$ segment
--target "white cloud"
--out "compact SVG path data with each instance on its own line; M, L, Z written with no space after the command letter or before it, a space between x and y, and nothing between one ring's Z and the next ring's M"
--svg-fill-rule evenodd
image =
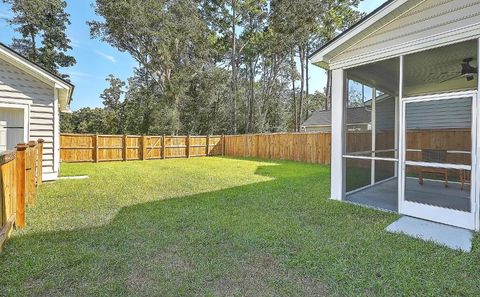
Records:
M0 18L3 19L9 19L13 17L13 13L12 15L11 11L0 9Z
M73 48L77 48L80 47L80 40L76 39L72 37L70 37L70 44Z
M69 70L65 71L65 73L72 77L87 77L89 78L93 76L88 73L82 72L72 70Z
M2 10L0 10L0 22L3 23L8 26L9 25L8 21L12 19L13 15L9 12Z
M110 55L109 55L98 50L95 50L95 53L100 56L108 60L113 63L116 63L116 60L114 56Z
M72 70L65 70L65 74L69 75L70 77L70 78L78 80L91 79L100 80L105 79L97 75L90 74L90 73Z

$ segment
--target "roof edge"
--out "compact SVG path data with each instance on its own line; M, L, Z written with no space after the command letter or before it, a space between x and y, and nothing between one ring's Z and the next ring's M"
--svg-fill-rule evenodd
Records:
M350 27L339 34L316 50L308 56L309 61L311 59L323 50L327 48L329 46L341 39L347 34L354 30L377 14L379 12L385 8L389 5L396 1L397 0L388 0L374 10L358 21Z
M50 77L51 80L55 82L56 81L66 85L72 89L75 88L73 84L57 74L49 70L35 62L32 61L26 57L10 47L1 42L0 41L0 46L4 48L6 51L32 65L27 65L34 69L39 71L39 72L43 73L44 76Z

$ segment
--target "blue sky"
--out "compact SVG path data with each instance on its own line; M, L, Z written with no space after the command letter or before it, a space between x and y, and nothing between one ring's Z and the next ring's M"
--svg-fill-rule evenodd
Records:
M92 7L93 0L67 0L68 5L67 10L70 15L71 24L68 29L67 33L72 42L73 50L69 53L77 59L77 65L61 71L70 75L71 79L75 86L74 99L71 106L72 110L77 110L83 107L98 107L103 105L99 95L107 86L105 79L110 73L124 80L132 75L132 70L137 64L127 53L123 53L96 39L90 39L89 30L86 22L98 18L95 14ZM0 25L2 28L2 34L0 34L0 41L6 44L11 44L14 33L12 29L8 27L5 19L12 16L9 6L1 2L0 5ZM311 71L310 84L314 90L323 90L325 83L325 75L324 71L316 67L311 67ZM385 0L366 0L361 3L360 8L362 11L369 12L382 4Z

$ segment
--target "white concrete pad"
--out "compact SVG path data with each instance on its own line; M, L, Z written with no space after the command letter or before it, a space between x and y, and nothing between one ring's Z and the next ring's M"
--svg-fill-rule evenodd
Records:
M428 241L432 241L436 243L456 250L460 250L466 252L471 252L472 246L473 232L469 230L420 219L406 216L403 217L389 225L385 230L392 233L399 233L424 240Z

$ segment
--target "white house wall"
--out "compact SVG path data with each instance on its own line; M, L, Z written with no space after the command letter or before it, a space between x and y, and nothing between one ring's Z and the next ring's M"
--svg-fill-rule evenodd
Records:
M480 27L480 1L464 0L427 0L425 1L418 1L420 4L408 10L392 21L355 43L331 59L332 64L341 63L344 61L362 60L366 61L368 56L373 59L381 56L398 55L392 50L400 45L404 47L402 51L408 50L407 45L416 42L422 43L424 47L428 45L424 41L434 38L436 35L440 40L440 36L450 32L460 39L466 39L475 37L478 31L472 30L470 34L466 28L476 27ZM412 46L412 50L417 47L419 46Z
M446 100L417 102L414 107L407 105L406 110L406 129L470 129L472 124L471 104L471 98L463 98L465 99Z
M30 105L29 132L29 140L36 140L40 138L45 139L43 157L43 172L47 175L52 175L54 172L54 88L44 83L20 69L13 66L0 58L0 103Z

